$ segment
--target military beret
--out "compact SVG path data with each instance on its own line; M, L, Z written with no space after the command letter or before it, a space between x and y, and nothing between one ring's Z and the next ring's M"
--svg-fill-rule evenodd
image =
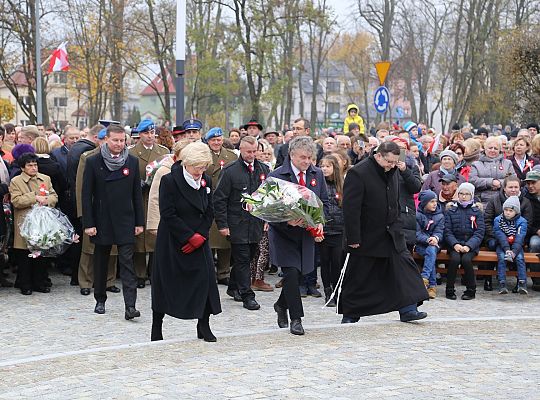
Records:
M185 131L192 130L201 130L202 128L202 123L200 120L196 119L189 119L184 121L182 126Z
M150 131L155 129L156 127L154 122L150 119L144 119L138 124L137 128L137 132L141 133Z
M97 137L99 138L97 139L103 140L106 136L107 130L104 128L100 130Z
M217 127L213 127L215 128L211 128L207 133L205 137L206 141L207 141L213 138L223 136L223 132L221 128Z

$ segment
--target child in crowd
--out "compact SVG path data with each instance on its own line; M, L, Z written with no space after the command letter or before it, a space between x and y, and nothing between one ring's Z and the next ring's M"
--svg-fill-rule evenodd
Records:
M508 290L506 286L506 262L515 262L517 266L518 278L518 293L523 294L527 294L526 283L526 267L524 257L523 245L527 231L527 220L521 216L520 203L519 197L515 196L510 196L503 204L503 213L495 218L493 228L494 235L497 241L497 245L496 249L498 261L497 270L499 283L500 287L499 294L507 294Z
M436 257L443 239L445 217L437 199L437 195L432 190L425 190L420 193L418 198L419 202L416 215L416 242L415 251L424 257L424 262L423 269L421 274L429 295L430 300L436 298Z
M360 134L365 134L365 129L364 122L362 118L359 114L359 107L355 104L350 104L347 108L347 116L344 121L344 125L343 130L344 134L349 133L349 125L352 123L356 123L360 130Z
M343 263L343 234L344 222L342 206L342 199L344 178L340 168L338 160L332 155L327 155L321 159L320 166L325 177L327 187L329 202L329 212L326 216L327 222L324 227L324 239L319 245L320 254L321 276L324 288L326 302L328 307L336 307L335 299L330 298L337 283Z
M470 300L475 298L476 288L476 284L472 261L475 255L477 255L484 236L485 230L484 219L481 204L474 203L474 195L475 189L472 184L465 182L458 187L458 202L448 204L445 219L444 237L449 248L448 252L450 257L448 268L446 292L446 297L453 300L457 299L454 288L458 266L461 264L465 272L464 279L466 289L461 298L463 300Z

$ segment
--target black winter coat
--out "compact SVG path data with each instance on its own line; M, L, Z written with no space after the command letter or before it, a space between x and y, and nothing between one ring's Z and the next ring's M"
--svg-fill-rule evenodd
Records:
M201 186L198 191L190 186L184 178L181 164L176 162L171 169L171 173L163 176L160 184L159 203L161 217L156 240L152 273L152 310L178 318L185 319L202 318L207 300L212 314L221 313L220 299L216 281L212 254L208 240L199 248L189 254L182 253L181 249L193 234L198 233L208 239L213 216L211 178L205 174L206 187Z
M241 156L237 160L224 168L221 173L214 195L214 208L215 218L218 229L230 228L230 243L239 244L258 243L262 238L264 222L260 219L253 216L247 211L243 209L241 199L241 194L246 193L250 194L256 191L260 184L265 180L269 173L269 167L255 159L254 164L254 172L250 173L248 168Z
M48 157L38 156L38 171L50 177L52 185L59 198L58 206L62 209L62 205L65 205L66 197L66 192L68 187L66 178L62 171L59 163L53 158L49 156Z
M96 144L87 139L81 139L72 145L67 155L67 164L66 175L69 192L70 212L69 216L76 218L77 211L76 200L76 181L77 171L81 155L85 152L90 151L96 148Z
M344 227L344 223L343 212L342 208L339 203L340 197L342 197L342 193L337 193L335 184L331 181L326 180L328 199L328 213L326 216L327 221L324 227L324 235L338 235L343 233Z
M488 203L484 212L485 230L485 240L494 239L493 224L495 218L503 213L503 204L507 199L507 198L502 187L498 195L492 198ZM528 230L528 237L532 234L531 226L533 221L533 209L530 201L521 194L519 196L520 201L521 215L527 220Z
M129 155L123 167L111 172L104 163L101 152L87 158L84 173L84 184L82 190L83 220L83 228L97 227L97 235L90 238L92 243L100 245L119 245L135 243L135 226L145 226L138 161L136 157Z
M532 220L528 225L528 232L530 232L530 235L535 235L540 228L540 201L537 195L529 193L526 187L523 191L523 196L528 199L531 205L533 212L533 216Z
M414 245L416 241L416 210L414 198L414 195L420 191L422 184L419 170L412 158L407 158L407 168L403 171L398 170L399 178L399 204L400 208L402 225L404 230L406 243L410 247Z

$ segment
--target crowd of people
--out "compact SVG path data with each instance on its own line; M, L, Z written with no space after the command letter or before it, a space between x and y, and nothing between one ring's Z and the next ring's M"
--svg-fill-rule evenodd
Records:
M343 323L355 323L363 316L398 310L404 323L427 317L416 308L423 301L437 296L437 286L446 279L446 298L456 300L455 284L459 265L464 269L462 300L475 299L477 278L472 261L483 245L498 254L498 265L478 265L479 271L496 268L500 294L508 294L506 270L515 264L518 275L514 293L528 294L524 251L540 253L540 137L537 124L509 131L455 126L447 135L408 120L403 126L383 122L367 130L355 104L349 105L343 131L327 128L313 133L308 119L297 118L290 129L265 129L256 119L228 132L216 127L203 134L203 122L193 118L169 130L145 119L132 130L112 120L82 131L71 125L57 133L53 127L4 125L0 129L1 156L0 177L3 202L0 229L4 256L0 279L3 287L15 286L24 295L50 292L52 284L47 271L55 265L85 297L94 290L95 312L104 315L107 292L124 294L126 320L141 316L136 307L137 292L152 282L152 340L161 340L164 315L185 319L198 318L197 336L207 341L216 341L209 324L210 316L221 312L218 284L227 286L227 294L249 311L260 309L255 292L282 289L274 306L279 328L290 327L291 334L304 335L302 297L324 297L327 307L338 307ZM323 202L326 223L309 232L301 219L269 224L253 216L241 199L243 194L253 192L270 176L305 186ZM67 215L81 239L57 258L32 257L18 227L34 204L58 208ZM436 274L437 253L446 248L450 257L446 278ZM265 281L265 275L279 273L281 280L274 286ZM484 290L494 290L491 275L485 274ZM415 251L425 258L418 267L410 256ZM532 278L532 289L540 292L540 278ZM17 271L14 284L9 279L9 271ZM540 271L540 263L527 266L533 271ZM118 274L122 281L122 290L115 285Z

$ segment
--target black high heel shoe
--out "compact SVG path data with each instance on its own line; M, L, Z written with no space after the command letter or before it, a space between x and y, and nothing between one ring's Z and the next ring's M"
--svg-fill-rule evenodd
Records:
M199 321L197 325L197 335L198 339L204 339L204 341L209 342L215 342L218 340L217 339L213 334L209 326L209 325L208 321L199 320Z

